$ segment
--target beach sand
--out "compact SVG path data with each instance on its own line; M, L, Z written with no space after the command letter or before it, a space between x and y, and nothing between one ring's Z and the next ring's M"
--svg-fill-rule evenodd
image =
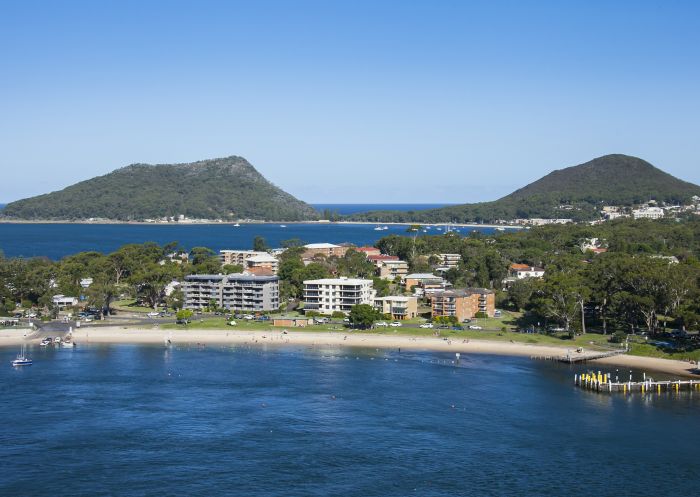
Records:
M469 354L490 354L508 356L541 357L562 357L569 353L576 355L575 349L562 347L483 340L447 340L437 337L416 337L404 335L381 335L353 332L344 333L326 332L296 332L289 329L285 335L282 330L268 331L252 331L240 329L209 330L166 330L158 328L94 327L74 330L73 339L78 345L82 343L110 343L163 344L169 339L173 345L218 344L245 345L266 344L270 345L331 346L341 346L412 350L420 350ZM694 365L681 361L624 355L620 355L590 362L649 371L654 371L681 376L693 376Z

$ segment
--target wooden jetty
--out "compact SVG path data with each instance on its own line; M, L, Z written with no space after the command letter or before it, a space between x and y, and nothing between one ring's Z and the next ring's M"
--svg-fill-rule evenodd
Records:
M602 351L598 352L594 351L588 352L577 352L573 355L570 351L564 356L532 356L531 359L554 361L570 364L583 363L590 361L623 354L627 352L624 350L615 350L611 351Z
M662 380L658 381L645 377L643 381L632 381L631 376L628 382L613 381L609 374L598 371L596 374L592 372L579 374L574 375L574 384L581 388L598 392L613 392L630 393L634 392L651 393L674 392L700 390L700 380Z

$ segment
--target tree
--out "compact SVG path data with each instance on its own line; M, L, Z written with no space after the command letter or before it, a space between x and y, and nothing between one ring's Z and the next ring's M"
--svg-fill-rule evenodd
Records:
M188 309L182 309L178 311L177 310L176 317L177 323L181 323L186 324L188 323L194 312Z
M269 250L269 248L266 243L265 238L261 236L256 236L253 240L253 250L256 251L264 252Z
M155 309L164 299L166 286L178 275L178 268L172 267L177 265L169 262L162 265L156 263L152 263L143 267L129 278L131 282L134 286L137 294L151 307Z
M370 305L366 304L359 304L351 307L349 318L351 324L356 328L364 329L371 328L375 321L379 320L382 316L380 312Z

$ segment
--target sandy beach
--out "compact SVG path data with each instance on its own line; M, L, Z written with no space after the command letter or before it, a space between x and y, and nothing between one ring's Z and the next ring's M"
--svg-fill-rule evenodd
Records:
M88 327L74 330L73 339L76 344L104 343L125 344L164 344L168 339L174 345L218 344L243 345L290 345L320 347L327 346L366 347L390 349L418 350L472 354L489 354L507 356L536 357L563 357L569 353L573 355L585 355L593 351L576 352L573 348L484 340L447 340L437 337L398 335L394 336L352 332L301 332L288 330L286 334L281 330L263 331L220 329L197 330L193 329L165 330L157 327L143 328L113 326L109 327ZM682 361L626 355L620 355L591 361L603 365L657 372L687 377L698 377L694 372L696 366ZM8 329L0 331L0 346L18 346L27 342L26 329Z
M176 345L217 344L246 345L279 345L372 347L377 348L433 351L532 357L565 357L567 353L576 354L575 350L561 347L483 340L446 340L436 337L415 337L403 335L392 336L361 333L298 332L289 331L285 334L281 331L217 330L166 330L154 328L99 327L101 328L81 328L73 333L75 343L108 343L163 344L167 340ZM695 366L683 361L624 355L620 355L595 361L601 364L653 371L682 376L692 376Z

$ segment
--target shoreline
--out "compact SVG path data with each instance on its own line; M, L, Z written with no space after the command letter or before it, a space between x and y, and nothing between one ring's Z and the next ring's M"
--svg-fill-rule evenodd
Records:
M415 350L469 354L489 354L501 356L538 357L564 357L568 353L576 354L573 348L474 339L451 340L435 337L400 335L394 336L352 332L345 333L325 332L289 331L285 334L283 330L265 331L218 329L205 329L167 330L156 327L150 328L124 327L111 327L81 328L73 330L73 341L77 344L140 344L163 345L167 339L174 345L214 344L245 345L360 347ZM591 360L589 364L595 363L608 366L616 366L663 373L677 376L698 378L694 365L682 361L640 356L619 355L607 358ZM0 333L0 346L16 346L28 342L24 336L25 330L10 330ZM583 351L583 356L593 351ZM38 338L29 341L38 343Z
M55 224L78 225L136 225L159 226L196 226L227 225L232 226L237 223L244 225L272 225L281 224L296 225L300 224L323 225L365 225L410 226L414 224L434 227L445 226L469 228L502 228L514 230L521 230L526 226L510 224L488 224L466 223L450 223L446 222L438 223L400 222L341 221L314 220L300 221L270 221L250 220L224 221L220 222L211 220L186 222L156 222L134 221L125 221L102 219L92 221L88 220L17 220L0 218L0 224Z

